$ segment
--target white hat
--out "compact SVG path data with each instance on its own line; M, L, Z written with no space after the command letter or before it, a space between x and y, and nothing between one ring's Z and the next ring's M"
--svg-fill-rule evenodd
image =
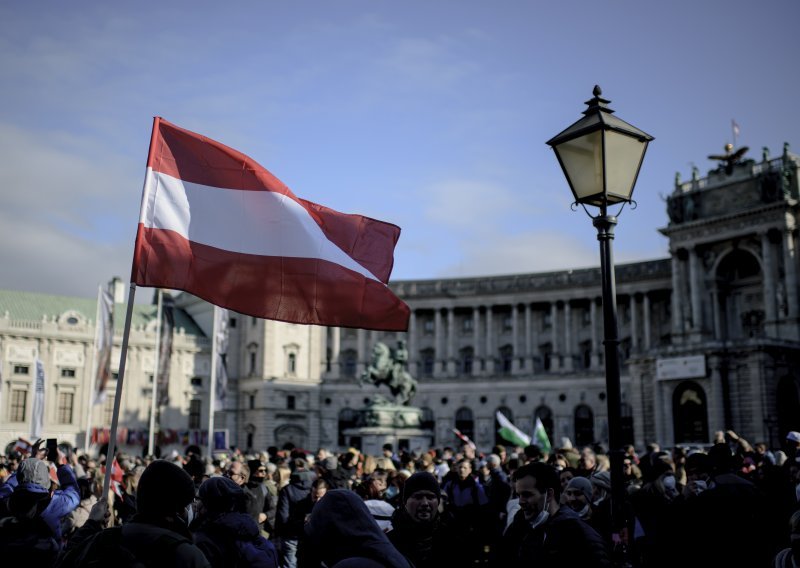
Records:
M796 443L800 443L800 432L794 431L790 431L787 435L786 439L788 440Z

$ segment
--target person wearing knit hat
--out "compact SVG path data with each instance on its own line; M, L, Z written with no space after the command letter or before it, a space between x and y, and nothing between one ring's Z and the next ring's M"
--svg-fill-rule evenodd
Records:
M441 512L441 489L436 477L429 472L421 471L413 474L404 482L402 493L402 505L397 508L392 517L392 531L388 533L389 539L396 548L418 568L465 565L459 562L458 554L466 548L463 544L463 536L458 533L451 516Z
M592 483L587 478L578 476L571 479L566 486L562 496L565 505L569 507L585 520L590 516L593 491Z
M194 517L195 486L191 476L173 461L157 460L149 464L141 475L137 488L136 514L131 521L121 526L103 529L108 504L102 499L95 504L86 523L72 536L72 541L77 544L64 555L59 564L59 568L66 568L90 565L121 565L137 563L147 566L186 566L196 568L210 568L210 564L202 552L194 543L189 527Z

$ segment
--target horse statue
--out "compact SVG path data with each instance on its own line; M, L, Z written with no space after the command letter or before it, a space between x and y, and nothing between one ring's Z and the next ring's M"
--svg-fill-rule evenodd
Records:
M402 405L408 405L415 395L417 388L417 382L409 373L406 368L408 357L405 341L400 340L396 349L390 349L384 342L377 342L374 346L372 352L372 359L369 365L359 379L359 386L369 383L376 386L387 385L394 397L395 404ZM375 401L380 401L377 396Z

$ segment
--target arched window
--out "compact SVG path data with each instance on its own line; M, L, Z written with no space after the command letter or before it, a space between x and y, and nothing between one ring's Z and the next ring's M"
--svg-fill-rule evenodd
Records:
M624 444L634 444L634 434L633 411L632 407L630 404L623 402L620 407L621 419L621 432L622 438L621 442Z
M672 401L674 433L675 444L690 443L707 443L709 439L706 397L704 389L697 383L693 381L684 381L678 385L673 393Z
M580 404L575 408L574 415L575 441L575 445L579 448L587 445L591 445L595 440L594 431L594 419L593 412L589 406L584 404Z
M350 408L344 408L339 412L338 421L338 445L341 447L349 445L345 435L345 430L355 427L357 425L358 417L358 412Z
M455 414L455 428L474 441L474 420L472 410L466 407L460 407Z

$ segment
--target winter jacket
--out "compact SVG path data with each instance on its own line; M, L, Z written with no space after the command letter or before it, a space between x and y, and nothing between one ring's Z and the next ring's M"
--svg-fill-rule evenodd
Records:
M322 565L333 566L346 559L366 559L385 568L413 568L407 559L394 547L375 521L361 498L355 493L349 490L329 490L315 505L305 529L304 537L298 550L298 567L303 568L318 568Z
M274 545L262 536L258 524L247 513L228 512L209 519L196 528L194 536L196 544L204 554L213 568L232 567L277 568L278 564L277 552Z
M500 546L497 565L509 568L535 566L539 568L561 567L567 565L571 566L612 567L610 557L605 544L600 535L586 523L573 511L567 507L562 506L542 524L534 529L524 515L524 511L520 510L504 534Z
M454 529L451 518L448 514L438 515L431 523L422 523L414 521L406 511L404 507L396 510L392 518L393 529L387 535L391 543L417 568L443 568L447 566L467 566L467 560L463 558L463 536Z
M312 484L316 476L312 471L296 471L291 474L290 483L279 491L275 531L277 536L288 539L297 539L302 533L306 516L311 512L312 504L310 494Z

